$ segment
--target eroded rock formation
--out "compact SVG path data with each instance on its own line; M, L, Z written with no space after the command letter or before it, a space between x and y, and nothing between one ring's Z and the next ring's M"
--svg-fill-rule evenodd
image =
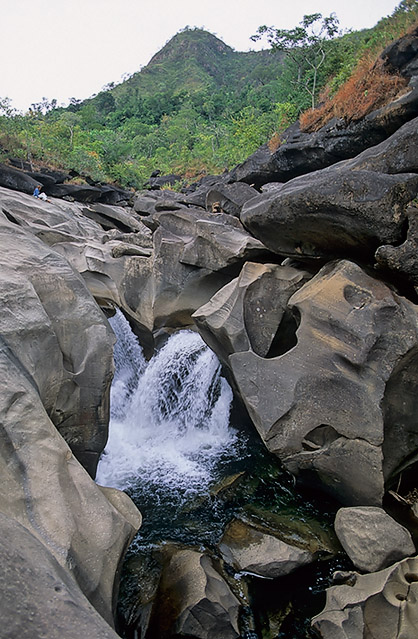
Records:
M0 187L1 287L2 295L0 368L3 390L1 397L0 526L11 540L2 539L2 563L10 572L2 583L2 615L15 633L26 637L30 626L38 635L110 637L118 568L124 551L140 523L140 515L125 494L95 485L91 477L106 440L113 337L102 311L119 307L129 317L148 355L153 351L155 334L195 324L221 361L265 444L300 481L348 506L381 506L384 494L418 461L418 349L416 197L418 193L417 134L416 39L385 51L385 63L397 66L411 84L404 96L355 123L332 122L315 134L301 133L297 125L288 129L286 142L272 155L266 147L228 175L207 177L187 193L151 192L137 194L129 209L127 193L116 189L62 185L62 176L46 176L47 190L89 205L54 198L44 204L27 194L40 175L0 170L0 182L15 190ZM143 624L158 636L239 637L241 604L220 572L219 562L201 550L179 549L167 554L159 575L155 604L143 599ZM418 633L415 559L407 559L381 572L352 578L350 584L331 588L326 611L315 619L315 628L326 638L414 636ZM230 568L273 578L313 559L315 552L251 529L248 543L236 548L229 530L223 540L223 556ZM374 569L396 559L391 550L370 551L384 563L364 563L354 551L354 519L338 532L359 569ZM401 543L405 554L415 552L409 540ZM277 560L285 543L288 556L283 563ZM61 615L52 628L52 605ZM30 595L26 584L30 579L38 592ZM5 609L14 599L17 617ZM254 558L254 544L264 551Z
M365 575L355 575L354 585L341 585L330 588L327 592L327 601L324 611L313 620L313 625L323 639L355 639L376 637L387 639L416 636L418 625L417 591L418 587L418 558L410 558L397 563L382 571Z

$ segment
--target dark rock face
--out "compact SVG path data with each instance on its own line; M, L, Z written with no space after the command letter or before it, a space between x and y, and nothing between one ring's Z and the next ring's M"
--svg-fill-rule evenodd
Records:
M384 49L380 58L384 61L384 65L389 68L392 72L397 72L406 77L412 77L418 75L418 28L416 28Z
M277 195L261 195L244 205L241 217L243 223L250 232L278 254L303 258L314 258L331 259L348 255L370 261L378 247L383 244L396 244L403 240L406 206L418 192L418 177L413 174L387 176L369 171L346 171L339 169L328 169L321 173L315 173L295 179L284 185Z
M71 184L64 184L63 182L72 178L72 176L56 171L46 169L36 172L32 171L29 165L17 161L13 164L19 168L14 168L4 165L0 165L0 186L30 194L32 194L37 185L42 185L46 194L52 197L63 198L73 201L88 202L98 202L115 205L123 203L126 204L132 198L132 192L108 185L88 184L81 185Z
M171 174L167 175L161 175L150 177L149 182L149 186L150 190L159 190L163 187L170 186L174 186L177 182L181 181L182 177L176 174Z
M347 124L340 120L333 119L316 133L305 133L301 131L298 122L292 125L281 135L283 142L275 152L271 153L266 145L261 147L245 161L233 169L230 174L231 181L242 181L259 187L268 182L274 181L283 182L304 174L322 169L342 160L354 157L370 146L375 146L386 139L405 123L418 115L418 86L417 82L418 68L418 39L416 30L391 45L382 53L381 60L390 70L411 79L408 92L387 105L369 114L361 120Z
M418 193L417 161L418 119L414 119L396 132L391 138L377 146L367 150L354 159L295 179L285 184L278 190L264 193L244 204L241 215L242 222L251 232L273 250L280 254L305 258L332 258L350 256L371 262L373 254L380 245L401 243L405 238L406 209L408 204Z
M21 171L4 165L0 165L0 186L10 189L25 192L23 193L32 194L35 188L40 183L29 175L27 175Z
M405 277L414 287L418 287L418 210L416 206L410 206L406 212L406 216L408 224L407 236L405 240L402 244L394 246L390 245L380 246L376 251L375 256L377 264L384 269L390 270L399 275Z
M101 189L87 185L61 184L52 184L50 185L46 185L45 192L50 196L61 198L68 198L83 202L97 202L101 195Z
M244 183L236 183L232 184L219 185L210 189L207 193L206 198L206 206L207 210L215 212L216 205L219 206L220 211L239 217L243 204L254 197L258 195L258 192L250 186Z

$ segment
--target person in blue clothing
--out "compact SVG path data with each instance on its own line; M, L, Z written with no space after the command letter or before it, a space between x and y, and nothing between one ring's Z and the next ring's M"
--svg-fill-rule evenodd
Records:
M33 195L33 196L38 198L44 201L49 202L45 193L41 192L42 186L43 185L37 185L34 190Z

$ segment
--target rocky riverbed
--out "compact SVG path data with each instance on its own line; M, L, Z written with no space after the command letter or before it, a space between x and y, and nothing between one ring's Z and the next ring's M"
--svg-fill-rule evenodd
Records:
M130 322L148 359L168 335L181 329L197 330L220 361L237 401L243 406L268 453L276 457L302 496L307 489L338 504L333 540L309 540L306 533L268 522L234 517L225 528L216 558L204 549L167 546L141 564L143 583L159 593L157 604L145 598L137 632L141 636L210 638L243 636L247 602L245 592L235 592L228 575L235 572L275 581L318 560L318 552L343 553L354 569L336 574L324 610L313 619L313 626L323 639L343 639L412 637L418 634L416 469L418 445L418 263L417 259L418 173L418 70L416 36L406 45L398 41L382 57L409 80L409 88L401 98L354 124L333 121L315 134L301 133L296 124L274 154L263 148L230 173L206 179L184 194L158 190L138 193L128 201L126 193L105 196L60 191L57 180L48 203L29 196L33 178L18 169L1 171L0 203L1 371L2 376L0 490L2 637L116 637L114 618L122 557L142 522L140 513L125 493L93 482L108 435L110 385L112 380L114 335L107 318L119 308ZM280 623L267 636L280 636Z

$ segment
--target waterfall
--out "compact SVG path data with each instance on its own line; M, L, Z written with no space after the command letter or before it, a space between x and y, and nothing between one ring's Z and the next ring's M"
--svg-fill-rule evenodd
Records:
M187 330L174 333L159 352L147 363L126 319L119 311L110 321L117 338L115 350L115 374L111 392L111 417L108 443L100 461L96 479L98 483L135 493L138 486L142 496L147 491L155 498L163 493L181 494L183 499L205 491L216 476L216 469L224 458L233 458L239 447L237 432L228 425L233 392L221 374L221 367L216 357L207 347L197 333Z

